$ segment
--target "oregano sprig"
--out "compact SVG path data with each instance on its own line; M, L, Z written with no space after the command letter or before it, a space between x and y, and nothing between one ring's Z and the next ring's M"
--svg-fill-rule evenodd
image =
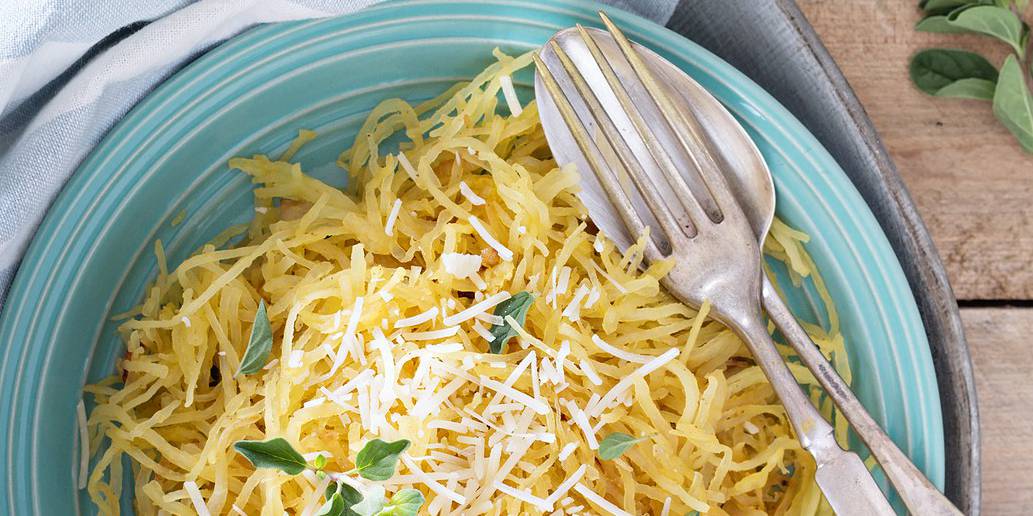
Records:
M357 474L367 480L378 481L389 480L395 473L400 455L411 445L410 441L404 439L391 442L375 439L366 443L356 456L355 468L345 473L326 473L327 458L322 454L316 455L311 464L283 438L275 438L264 441L241 440L235 443L234 448L256 467L277 469L291 475L297 475L306 470L313 471L322 478L329 474L334 480L328 485L324 495L326 500L316 513L320 516L415 516L424 502L423 494L414 489L402 489L388 499L382 486L374 485L362 493L340 478L350 474Z
M945 33L972 33L990 37L1008 45L1013 52L1005 60L1000 70L979 54L962 50L939 48L922 49L912 57L909 67L910 77L917 88L929 95L991 101L994 114L1015 137L1024 150L1033 154L1033 95L1029 83L1031 71L1026 59L1030 36L1030 26L1021 19L1020 14L1029 5L1029 0L921 0L918 7L927 15L915 25L916 30Z

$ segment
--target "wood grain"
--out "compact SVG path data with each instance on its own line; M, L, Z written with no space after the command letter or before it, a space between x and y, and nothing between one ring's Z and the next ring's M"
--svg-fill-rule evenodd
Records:
M1033 513L1033 348L1030 344L1030 337L1033 333L1033 308L970 308L961 311L970 345L976 379L982 432L983 515L1022 515Z
M913 0L799 0L800 6L855 90L904 178L944 260L958 299L1033 299L1033 157L1022 152L1008 132L994 119L988 102L927 97L910 86L907 70L909 57L922 48L940 46L978 50L999 64L1008 51L1004 45L976 36L941 35L915 32L913 26L920 16Z

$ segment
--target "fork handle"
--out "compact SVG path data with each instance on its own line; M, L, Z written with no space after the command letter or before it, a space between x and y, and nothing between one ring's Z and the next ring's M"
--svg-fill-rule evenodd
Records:
M763 304L767 313L797 353L803 363L814 375L838 408L881 465L887 477L894 486L910 512L917 515L958 515L962 514L925 476L895 444L871 416L816 346L777 293L769 279L765 276L763 287Z
M756 314L750 317L738 317L730 318L731 325L746 343L780 399L801 446L813 456L817 466L815 481L836 513L841 516L893 516L894 512L872 476L857 454L843 449L835 440L833 428L811 402L800 386L777 348L760 315L758 306Z

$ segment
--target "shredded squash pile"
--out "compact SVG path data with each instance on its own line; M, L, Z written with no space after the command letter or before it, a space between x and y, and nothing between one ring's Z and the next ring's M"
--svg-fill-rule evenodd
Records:
M239 243L224 249L225 239L206 246L169 272L160 243L156 246L161 272L143 303L121 325L128 352L114 377L85 389L94 406L88 418L90 454L89 494L104 514L119 514L122 489L132 489L138 514L312 515L322 502L325 479L257 468L232 448L235 441L283 437L308 459L323 453L329 471L349 472L359 449L372 438L412 441L385 489L416 488L426 497L422 514L810 514L830 512L813 481L814 464L792 435L785 413L760 369L735 334L666 294L658 284L670 264L642 265L635 247L623 254L593 228L578 197L578 174L553 162L533 102L522 107L512 94L510 76L531 59L497 54L497 61L469 83L459 84L440 97L414 107L399 99L381 103L338 163L350 175L349 190L338 189L306 175L290 158L313 134L305 131L283 157L236 158L230 165L253 177L256 213L252 224L238 230ZM806 236L777 222L765 251L787 264L794 280L809 276L829 301L803 245ZM270 362L258 374L238 374L260 300L266 304L274 338ZM850 381L833 306L826 328L809 327L816 341ZM647 438L611 461L598 458L599 441L614 431ZM495 307L525 291L534 297L525 320L494 316ZM489 353L492 326L509 325L517 333L499 354ZM387 153L385 140L402 131L401 150ZM806 370L793 366L801 383L816 384ZM815 401L832 418L830 404L815 391ZM836 420L839 437L845 439L845 424Z

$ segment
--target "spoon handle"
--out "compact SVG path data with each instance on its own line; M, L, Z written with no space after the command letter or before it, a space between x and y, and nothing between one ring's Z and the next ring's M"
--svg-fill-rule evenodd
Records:
M881 465L887 477L894 486L911 513L923 515L961 515L960 511L939 491L895 444L871 416L816 346L779 296L771 282L765 276L763 288L763 304L768 314L804 363L813 374Z

